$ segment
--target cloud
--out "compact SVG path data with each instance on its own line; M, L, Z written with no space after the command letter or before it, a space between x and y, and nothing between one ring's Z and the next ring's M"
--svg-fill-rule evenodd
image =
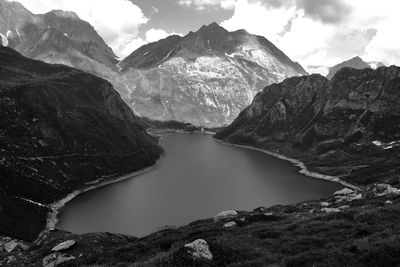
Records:
M128 48L133 49L143 41L138 36L140 25L147 23L148 19L139 7L126 0L39 0L16 0L23 4L26 8L35 13L45 13L51 10L56 9L68 10L77 13L80 18L90 23L113 49L118 56L125 56L133 51L128 51Z
M265 36L286 53L289 57L305 66L310 65L334 65L356 55L362 56L365 60L382 61L388 64L400 64L400 36L397 31L400 24L400 17L397 13L400 8L400 0L383 0L379 1L371 0L258 0L235 0L232 17L221 23L223 27L232 31L244 28L251 33Z
M304 10L306 16L310 16L312 18L320 20L327 23L335 23L340 22L344 19L351 13L352 7L348 4L341 0L297 0L297 8Z
M220 7L224 9L232 9L235 5L236 0L178 0L178 4L188 7L193 7L199 10L203 10L208 7Z
M151 28L153 29L148 30L145 35L146 37L146 41L150 43L151 42L155 42L161 39L163 39L171 35L182 35L174 32L172 33L167 33L167 32L161 29L157 29Z

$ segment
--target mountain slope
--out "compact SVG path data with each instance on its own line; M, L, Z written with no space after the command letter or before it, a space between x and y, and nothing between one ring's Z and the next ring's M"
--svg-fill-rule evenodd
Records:
M118 61L113 51L104 41L90 24L80 19L75 13L66 11L56 10L44 14L36 15L31 13L20 4L16 2L12 2L5 0L0 0L0 34L2 34L3 44L16 50L27 57L44 61L48 63L56 63L63 64L83 70L107 79L111 81L117 81L116 73L118 69L116 65Z
M121 62L122 73L125 86L129 92L128 99L134 111L144 116L154 119L184 121L199 125L216 126L228 123L248 104L256 93L266 85L280 81L287 77L301 75L306 73L300 65L290 60L284 53L263 37L252 35L243 30L233 32L229 32L217 24L213 23L183 37L177 36L171 36L158 42L146 45L137 50Z
M328 75L326 76L328 79L332 79L336 73L336 72L345 67L355 68L356 69L360 69L371 68L370 64L369 64L361 59L361 58L357 56L353 58L336 65L330 68L329 71Z
M368 69L359 70L350 68L344 68L337 72L331 81L319 75L290 78L279 84L275 84L267 87L257 95L250 106L243 111L233 123L216 135L216 137L233 143L252 145L285 154L303 161L311 170L330 175L337 175L351 182L361 184L368 184L400 173L399 161L400 157L400 68L392 66L388 68L382 67L376 70Z
M144 168L155 163L161 152L156 140L145 132L139 121L113 88L110 83L87 73L61 65L49 65L45 63L25 58L10 48L0 47L0 111L2 115L0 121L0 199L0 232L26 239L34 238L42 228L46 218L46 209L37 205L32 205L32 201L44 204L48 204L91 181L128 173ZM39 209L42 211L31 214L34 209Z

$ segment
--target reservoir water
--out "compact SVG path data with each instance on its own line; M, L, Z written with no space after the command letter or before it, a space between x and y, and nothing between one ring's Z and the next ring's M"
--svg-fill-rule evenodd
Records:
M181 226L198 219L209 218L224 210L230 209L243 210L250 210L262 206L266 207L277 204L291 204L302 201L324 197L344 187L332 182L308 177L298 173L298 169L289 163L257 151L225 145L214 140L211 135L195 134L172 134L162 139L161 144L167 153L157 169L133 178L85 193L68 202L61 211L57 228L67 230L75 233L102 232L109 232L127 234L140 237L151 233L165 226Z

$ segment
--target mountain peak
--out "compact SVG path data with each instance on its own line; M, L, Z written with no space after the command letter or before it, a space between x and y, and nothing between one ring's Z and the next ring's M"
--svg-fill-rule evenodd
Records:
M356 56L348 60L343 62L339 64L332 67L329 72L327 76L328 79L332 79L336 73L336 72L345 67L351 67L349 68L359 69L370 68L370 65L364 61L358 56Z
M208 32L212 31L210 32L219 32L217 31L229 32L224 28L220 26L220 25L215 22L212 23L208 25L203 25L199 30L199 32L204 32L204 31Z
M46 14L51 14L57 16L57 17L73 19L80 19L78 15L75 12L62 10L53 10L49 12Z

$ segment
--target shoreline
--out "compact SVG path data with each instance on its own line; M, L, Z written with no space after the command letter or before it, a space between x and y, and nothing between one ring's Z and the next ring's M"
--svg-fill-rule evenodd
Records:
M47 206L50 210L47 216L45 228L43 230L38 236L39 238L43 232L56 229L56 226L58 222L58 216L62 208L70 201L82 194L105 186L127 180L154 170L160 166L165 157L165 151L154 164L146 168L124 175L109 179L105 178L86 183L83 187L73 191L61 199ZM288 162L299 169L299 173L312 178L334 182L355 190L360 190L361 188L355 185L342 180L340 178L309 171L304 163L299 160L274 152L265 149L244 145L233 144L213 137L214 140L222 144L251 150L261 152L268 155ZM156 134L154 132L149 134L156 136L161 140L162 138L171 134L198 134L213 135L216 133L208 132L190 132L179 130L172 130L168 129Z
M70 201L82 194L105 186L116 183L136 177L143 174L154 170L159 167L165 157L165 153L162 153L157 161L152 165L143 169L111 179L96 180L86 184L83 187L73 191L63 198L47 206L50 210L47 216L46 223L45 227L41 233L37 236L40 237L43 232L56 229L56 226L58 222L58 215L60 214L60 210Z
M216 138L212 138L216 141L226 145L243 148L260 152L288 162L294 166L300 169L299 172L304 175L310 177L317 179L325 180L337 183L354 190L359 190L362 189L358 186L342 180L338 177L326 175L320 173L309 171L307 167L304 163L299 160L274 152L265 149L244 145L233 144Z

